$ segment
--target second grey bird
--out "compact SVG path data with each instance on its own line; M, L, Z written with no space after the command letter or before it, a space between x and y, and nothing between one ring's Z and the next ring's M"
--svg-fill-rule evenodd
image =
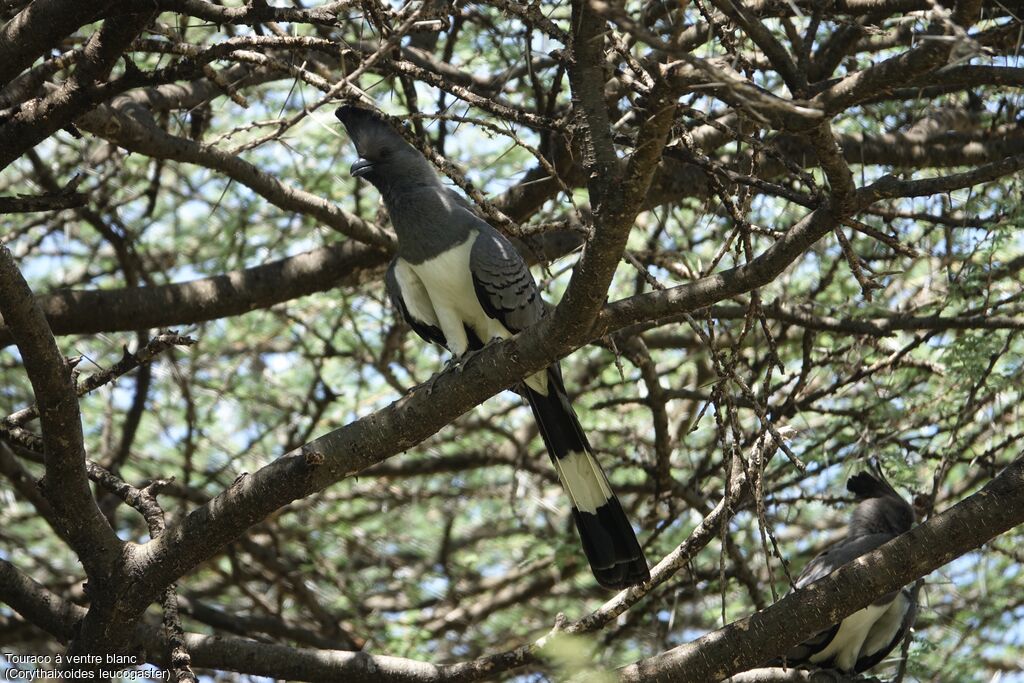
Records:
M411 327L425 340L445 346L456 358L494 339L506 339L537 321L546 313L539 291L522 257L505 237L476 215L462 197L443 186L428 160L377 114L359 107L343 106L335 113L349 132L360 158L350 168L351 175L368 180L380 191L397 236L397 255L387 271L386 284L389 297ZM573 515L585 553L598 583L608 588L619 589L649 580L648 566L634 532L592 450L571 405L557 363L525 380L523 387L560 480L571 501Z
M869 605L791 650L784 658L789 665L810 664L858 673L868 670L882 661L902 639L909 627L910 591L906 588L882 596ZM846 538L814 557L802 571L795 583L797 589L808 585L909 530L914 522L914 509L898 494L879 472L877 476L864 472L851 476L846 487L859 501L854 510Z

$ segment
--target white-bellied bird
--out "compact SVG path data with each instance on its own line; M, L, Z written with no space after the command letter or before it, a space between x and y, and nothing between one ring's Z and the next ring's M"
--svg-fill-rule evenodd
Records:
M397 236L397 255L386 273L386 289L397 311L424 340L445 346L456 358L493 340L509 338L546 315L540 292L526 264L511 242L471 210L465 199L442 184L429 161L376 113L360 107L343 106L335 113L347 129L360 158L350 168L351 175L368 180L380 192ZM527 397L560 480L571 501L573 515L587 559L599 584L607 588L620 589L649 580L648 566L633 529L593 453L571 405L557 363L525 379L521 389Z
M788 665L815 665L825 668L834 668L846 672L864 672L881 662L902 639L910 625L911 592L906 588L882 596L866 607L848 616L839 623L821 632L790 651L784 658ZM893 488L879 472L875 475L863 471L851 477L847 483L847 489L854 494L858 502L853 512L846 537L814 557L802 571L795 583L797 590L812 583L910 529L914 522L914 510Z

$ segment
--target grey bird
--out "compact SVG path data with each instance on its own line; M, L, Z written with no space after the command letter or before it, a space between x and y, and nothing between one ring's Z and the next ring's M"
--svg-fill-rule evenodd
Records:
M541 319L546 311L536 284L526 264L509 240L473 212L464 198L444 186L427 159L376 113L360 107L343 106L335 113L347 129L359 155L349 172L372 183L380 192L397 236L397 255L386 273L386 290L397 311L423 339L446 347L456 358L480 348L490 340L508 338ZM648 566L633 529L596 458L574 412L557 363L525 379L521 388L530 404L557 474L571 501L573 515L585 554L599 585L617 590L649 580Z
M841 622L817 634L788 653L784 658L788 665L814 665L843 671L861 673L880 663L903 638L910 625L911 609L911 592L906 588L882 596L866 607L848 616ZM910 529L915 519L913 508L893 488L879 471L876 475L864 472L851 476L846 487L858 500L845 538L814 557L802 571L795 583L797 589L807 586Z

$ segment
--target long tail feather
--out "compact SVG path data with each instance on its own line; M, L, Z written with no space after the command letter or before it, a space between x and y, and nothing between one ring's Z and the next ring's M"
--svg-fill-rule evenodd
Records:
M551 366L547 372L547 394L527 386L525 391L538 423L541 433L560 479L572 503L573 515L586 557L598 582L606 588L620 589L647 581L650 577L648 566L635 534L600 465L594 456L565 391L557 366Z

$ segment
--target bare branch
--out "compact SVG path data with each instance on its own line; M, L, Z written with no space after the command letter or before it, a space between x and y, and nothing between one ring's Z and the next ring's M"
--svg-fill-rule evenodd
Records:
M58 349L41 310L7 247L0 245L0 311L9 325L33 387L43 432L46 475L42 489L58 523L92 578L101 582L111 573L120 553L120 542L98 509L88 485L85 466L85 452L79 406L69 365Z

